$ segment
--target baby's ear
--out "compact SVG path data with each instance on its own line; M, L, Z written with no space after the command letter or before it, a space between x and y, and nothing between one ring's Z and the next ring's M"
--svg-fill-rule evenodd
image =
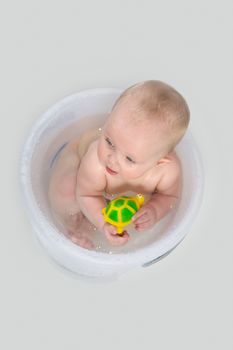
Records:
M171 160L169 156L167 157L162 158L157 162L156 166L157 165L167 164L171 162Z

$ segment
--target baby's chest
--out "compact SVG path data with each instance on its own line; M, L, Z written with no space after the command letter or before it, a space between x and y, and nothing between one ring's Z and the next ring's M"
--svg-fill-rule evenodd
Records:
M145 195L148 194L148 195L154 193L156 190L157 185L161 177L160 174L157 174L153 176L148 176L144 178L142 178L136 181L125 182L119 179L111 177L107 177L105 192L111 195L118 194L122 194L128 192L137 193L141 193Z

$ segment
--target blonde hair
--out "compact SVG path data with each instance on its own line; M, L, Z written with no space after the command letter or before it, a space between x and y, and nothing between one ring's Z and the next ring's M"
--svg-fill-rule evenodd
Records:
M168 143L168 152L171 152L184 135L189 123L190 117L190 113L188 105L182 95L169 85L161 81L155 80L149 80L147 81L141 82L127 88L116 101L112 109L112 111L119 105L128 101L133 98L134 102L134 107L135 117L137 121L150 120L148 121L155 120L159 122L164 126L171 136Z

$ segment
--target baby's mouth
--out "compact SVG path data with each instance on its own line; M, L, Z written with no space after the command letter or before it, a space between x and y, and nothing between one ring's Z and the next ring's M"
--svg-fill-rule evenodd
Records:
M114 175L119 174L116 172L110 168L106 166L106 169L109 174Z

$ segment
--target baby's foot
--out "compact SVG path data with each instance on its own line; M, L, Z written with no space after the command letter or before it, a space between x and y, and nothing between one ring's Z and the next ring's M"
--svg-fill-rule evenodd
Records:
M94 245L91 239L90 240L91 232L92 230L93 232L93 228L91 224L84 215L80 212L74 215L70 215L70 218L66 226L66 234L69 239L74 243L84 248L89 249L93 249Z
M92 241L88 238L81 234L80 235L75 232L68 230L67 233L68 238L74 243L82 247L90 250L94 248L94 245Z

